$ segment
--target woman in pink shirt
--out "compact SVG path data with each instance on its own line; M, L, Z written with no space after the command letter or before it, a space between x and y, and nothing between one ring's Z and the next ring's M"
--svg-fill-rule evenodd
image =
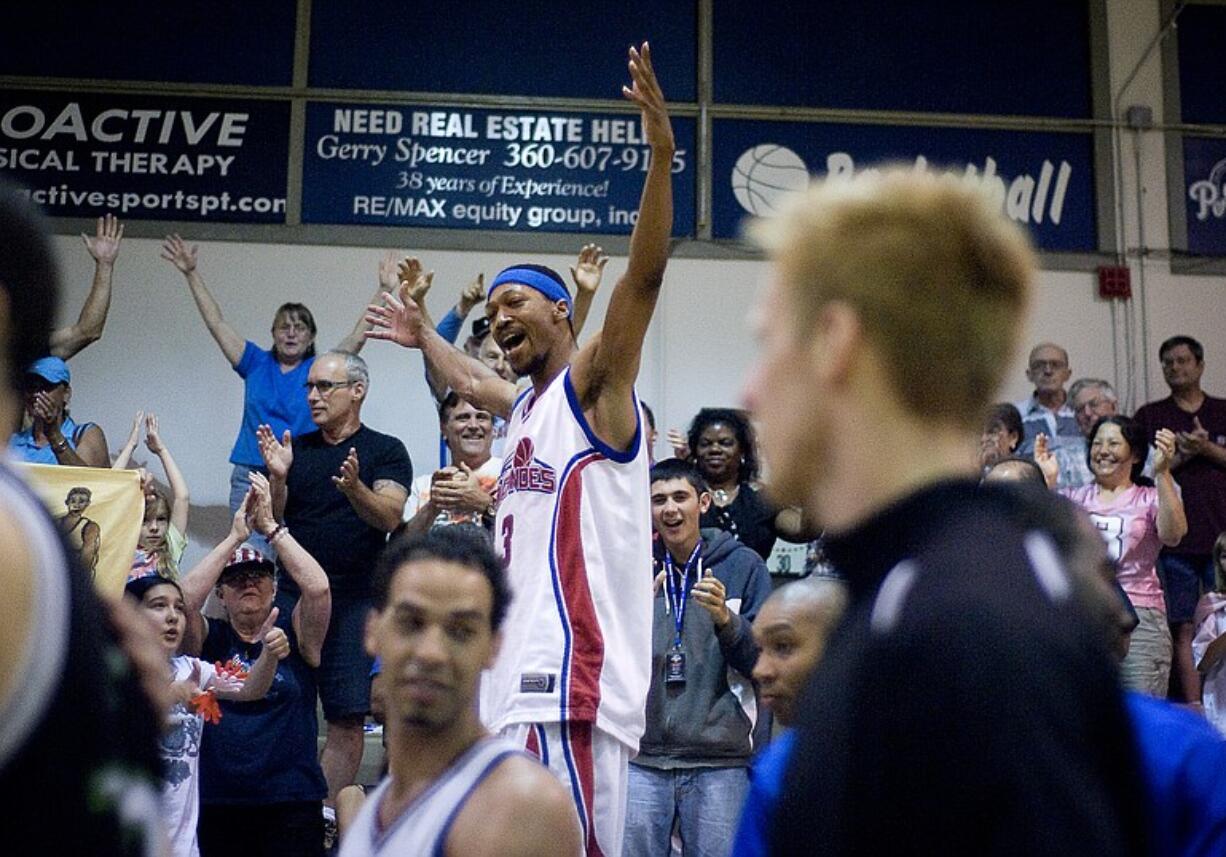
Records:
M1111 416L1098 419L1090 434L1087 463L1095 481L1083 487L1060 489L1061 493L1085 509L1107 543L1110 556L1117 563L1117 579L1136 610L1140 623L1133 633L1129 652L1120 669L1125 687L1159 697L1166 697L1172 651L1163 593L1155 565L1161 548L1178 544L1188 530L1181 496L1170 471L1176 436L1166 429L1156 433L1153 460L1154 483L1140 476L1146 457L1145 433L1140 424L1125 416ZM1051 487L1058 477L1058 463L1048 447L1045 435L1036 440L1035 457Z

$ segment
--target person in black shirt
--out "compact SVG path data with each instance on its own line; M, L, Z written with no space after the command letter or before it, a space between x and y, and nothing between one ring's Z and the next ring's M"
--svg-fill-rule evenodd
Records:
M377 432L362 423L359 415L370 384L365 361L353 354L331 351L316 359L309 371L305 394L318 430L291 440L287 432L279 441L266 425L258 429L261 451L268 468L275 514L328 575L332 596L331 618L318 669L319 693L328 727L321 760L328 783L329 807L340 789L354 781L362 757L364 718L369 709L369 676L373 661L363 648L364 623L372 606L370 576L389 533L400 524L413 470L405 447L397 438ZM291 612L299 593L291 577L283 573L277 602L283 614Z
M0 790L5 806L4 853L135 855L154 854L165 839L160 819L158 739L162 723L158 713L168 693L158 689L155 639L142 618L128 604L104 605L95 592L88 573L71 558L47 510L29 488L4 464L0 464L0 614ZM24 410L18 391L25 367L47 352L59 285L43 223L14 187L0 179L0 395L0 423L16 427ZM152 703L146 690L159 693L162 698Z
M775 274L756 321L763 352L745 387L772 475L770 490L776 503L800 505L825 531L828 557L847 580L851 602L802 698L794 753L771 837L772 853L821 855L1000 854L1144 854L1148 832L1137 759L1114 666L1050 540L1017 524L1009 510L984 499L975 486L980 418L1018 345L1036 262L1024 235L985 194L961 181L904 168L812 186L783 217L754 225L754 234L774 256Z

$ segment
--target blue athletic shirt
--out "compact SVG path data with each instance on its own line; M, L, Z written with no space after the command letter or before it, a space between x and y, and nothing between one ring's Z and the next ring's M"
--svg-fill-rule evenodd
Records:
M263 467L264 463L258 447L256 428L262 424L269 424L278 440L287 428L294 438L317 429L311 418L304 385L315 357L305 358L291 371L283 373L273 351L261 349L253 341L247 341L243 355L234 370L245 382L243 420L230 457L230 463L252 467Z

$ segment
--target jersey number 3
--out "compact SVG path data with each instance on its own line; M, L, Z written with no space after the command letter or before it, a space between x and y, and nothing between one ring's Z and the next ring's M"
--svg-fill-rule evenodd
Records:
M504 564L509 565L511 561L512 549L512 540L514 525L514 515L508 515L502 520L501 530Z

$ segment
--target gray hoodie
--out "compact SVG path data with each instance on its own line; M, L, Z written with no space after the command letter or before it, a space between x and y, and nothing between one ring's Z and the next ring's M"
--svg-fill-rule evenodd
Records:
M675 629L664 586L659 587L654 602L652 677L646 710L646 729L634 764L660 769L745 765L752 752L751 733L757 717L755 691L749 678L759 653L752 639L751 624L772 588L763 558L723 530L703 529L700 561L704 574L708 570L726 586L726 600L733 618L718 636L711 615L691 598L687 599L682 638L686 661L686 682L681 686L665 684L665 656L673 644ZM663 548L658 544L652 575L662 571ZM697 577L692 572L689 579L691 586Z

